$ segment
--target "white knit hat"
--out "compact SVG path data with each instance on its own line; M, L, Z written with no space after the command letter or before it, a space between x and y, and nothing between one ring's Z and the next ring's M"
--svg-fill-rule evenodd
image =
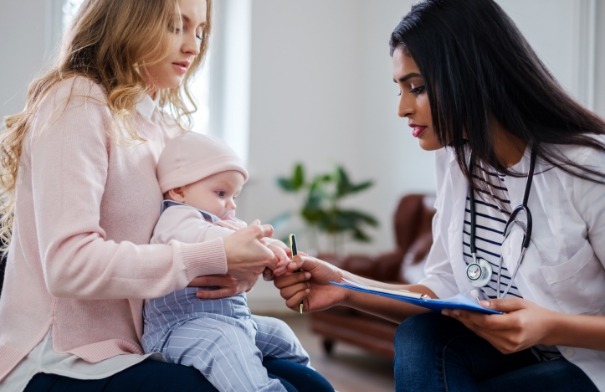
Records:
M244 166L243 162L237 155L225 142L218 138L189 131L170 140L166 145L159 158L157 169L157 176L162 193L183 186L196 182L202 179L221 172L232 170L242 173L246 182L248 178L248 173Z

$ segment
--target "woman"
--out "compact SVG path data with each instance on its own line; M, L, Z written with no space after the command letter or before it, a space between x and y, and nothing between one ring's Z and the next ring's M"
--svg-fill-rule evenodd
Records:
M143 355L139 342L142 331L142 299L160 296L187 286L217 286L217 290L197 293L200 298L222 298L250 289L263 269L275 267L275 257L259 240L273 233L270 226L254 225L225 238L196 244L171 243L166 245L148 245L159 212L162 196L155 173L158 156L167 140L186 130L190 113L187 83L205 58L211 22L211 0L89 0L84 3L67 38L57 66L31 84L24 111L7 119L1 143L2 237L10 240L5 281L0 303L0 391L125 390L215 390L196 369L159 361L156 356ZM327 385L324 379L308 368L278 361L264 364L290 391Z
M398 115L407 119L413 135L424 150L437 152L437 212L433 226L434 243L426 263L425 278L417 284L396 286L438 298L447 298L459 293L478 295L482 305L504 313L496 316L458 310L429 313L424 309L377 296L351 291L329 284L344 278L377 285L312 257L302 257L288 268L303 270L275 281L290 308L295 309L302 300L307 311L317 311L337 304L354 307L401 323L395 341L395 379L397 391L470 391L605 390L605 242L605 206L601 198L605 191L605 122L576 103L559 86L505 13L491 0L427 0L415 5L391 34L394 79L401 91Z

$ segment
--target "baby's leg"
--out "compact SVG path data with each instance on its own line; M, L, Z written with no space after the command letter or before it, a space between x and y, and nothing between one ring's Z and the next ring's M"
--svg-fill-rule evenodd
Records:
M290 360L308 366L310 362L309 356L297 337L290 327L282 320L272 317L253 315L252 318L257 324L256 344L264 356L274 358Z
M254 329L251 323L240 322L232 319L228 322L209 318L198 318L190 321L176 328L170 335L162 351L169 361L195 367L219 390L239 392L244 391L282 391L286 390L278 380L270 378L262 364L262 355L254 343Z

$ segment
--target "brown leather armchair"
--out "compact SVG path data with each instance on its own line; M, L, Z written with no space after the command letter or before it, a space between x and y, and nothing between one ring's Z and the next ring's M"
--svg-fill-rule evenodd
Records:
M432 243L431 225L434 214L434 196L427 194L409 194L402 197L394 214L394 228L396 247L393 251L374 256L362 255L351 255L337 256L329 254L320 254L319 257L353 273L384 282L408 283L408 271L420 269ZM323 336L323 348L328 355L332 353L335 342L339 341L359 346L380 355L392 358L394 354L393 341L397 324L347 307L338 306L321 312L310 313L310 327L312 332Z

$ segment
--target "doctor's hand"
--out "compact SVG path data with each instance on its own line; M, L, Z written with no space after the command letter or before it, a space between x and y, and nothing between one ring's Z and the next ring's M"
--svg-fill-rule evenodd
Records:
M294 257L292 262L288 265L288 273L280 277L275 277L274 284L280 291L281 296L286 300L286 305L291 309L298 311L300 303L303 302L305 311L314 311L323 310L340 303L345 300L347 290L328 283L331 281L341 281L344 272L331 264L319 259L302 254Z
M481 301L481 306L505 312L501 315L488 315L470 311L452 310L444 310L442 314L455 318L479 336L485 339L501 352L506 354L521 351L537 344L551 345L557 343L548 340L556 323L559 313L543 308L532 302L524 299L510 297L501 299L495 299L487 301Z

